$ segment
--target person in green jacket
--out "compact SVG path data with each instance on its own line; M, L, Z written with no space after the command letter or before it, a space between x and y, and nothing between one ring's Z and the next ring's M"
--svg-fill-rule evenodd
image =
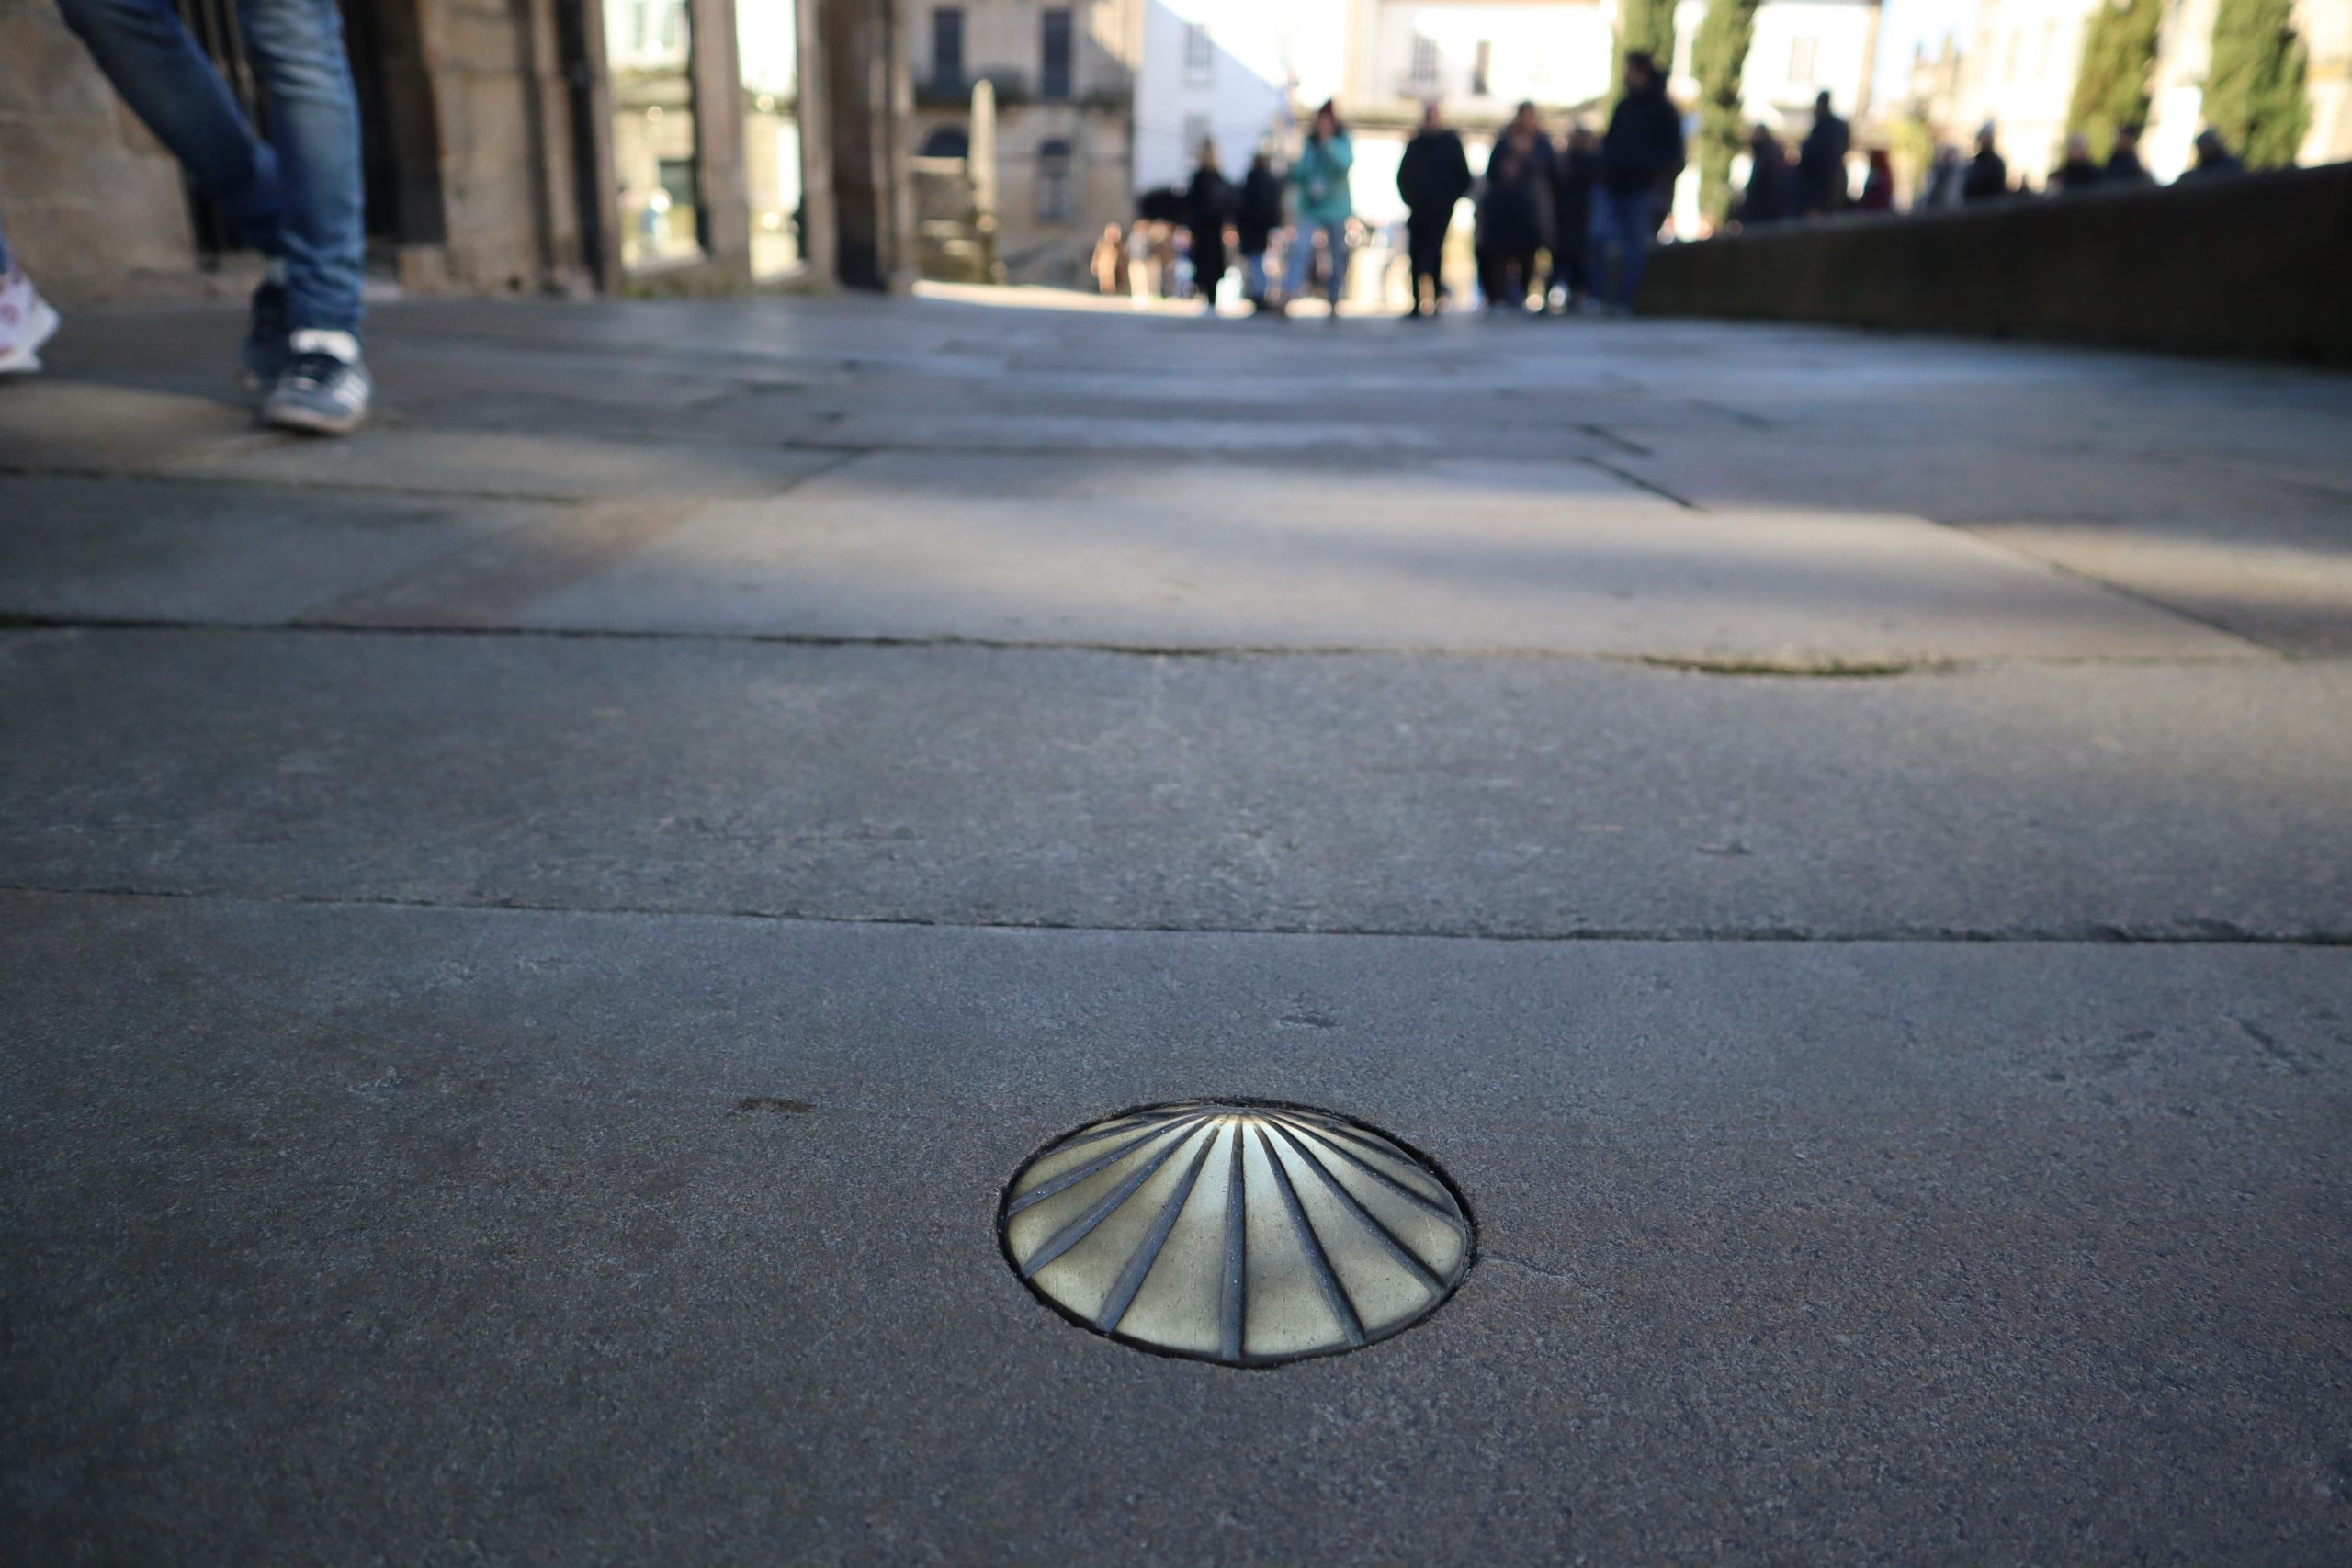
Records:
M1328 101L1316 113L1307 140L1288 171L1288 180L1295 191L1295 220L1288 260L1285 301L1297 299L1306 288L1314 255L1316 235L1321 233L1329 252L1327 295L1334 312L1342 295L1348 262L1347 227L1352 215L1349 181L1353 149L1346 129L1339 121L1334 103Z

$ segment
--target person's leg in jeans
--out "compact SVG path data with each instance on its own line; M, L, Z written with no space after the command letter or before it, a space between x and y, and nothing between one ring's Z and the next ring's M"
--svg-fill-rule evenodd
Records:
M1618 197L1617 224L1623 250L1623 259L1618 280L1618 299L1621 308L1630 311L1641 280L1648 249L1656 232L1657 221L1653 193L1645 189L1623 194Z
M1330 255L1328 295L1334 317L1344 295L1347 277L1351 259L1344 223L1335 223L1326 227Z
M358 107L336 0L240 0L240 20L267 103L283 196L278 241L286 264L288 325L293 330L357 334L361 326L365 246L364 186Z
M365 241L357 106L334 0L240 0L240 20L248 51L269 101L275 146L259 139L168 0L60 0L62 13L133 110L187 169L198 186L273 264L273 277L256 294L246 369L265 380L277 377L264 412L276 422L318 430L348 430L365 412L368 390L357 343Z
M1298 299L1310 276L1315 251L1314 239L1317 226L1301 222L1293 228L1284 260L1284 282L1283 296L1285 302Z
M1591 286L1594 298L1604 310L1614 307L1623 298L1618 253L1623 245L1617 194L1605 187L1598 187L1592 192L1587 262L1591 271Z
M59 0L60 12L130 107L182 164L203 194L231 220L245 241L273 259L283 254L279 228L282 199L277 154L254 132L223 81L168 0Z

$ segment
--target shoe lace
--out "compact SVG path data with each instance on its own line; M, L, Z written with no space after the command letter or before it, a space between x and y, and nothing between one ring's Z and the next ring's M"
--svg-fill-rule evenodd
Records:
M292 383L309 389L323 387L345 369L345 362L333 355L318 351L311 351L296 355L288 363L284 376Z

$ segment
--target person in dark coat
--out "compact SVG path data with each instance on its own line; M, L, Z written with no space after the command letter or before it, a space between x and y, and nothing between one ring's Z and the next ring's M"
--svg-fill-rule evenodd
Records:
M1534 104L1521 102L1513 119L1498 137L1489 153L1481 197L1482 233L1490 266L1488 309L1523 310L1534 279L1534 257L1548 239L1551 188L1554 178L1551 143L1542 131Z
M2244 162L2231 151L2225 140L2218 130L2207 127L2195 138L2196 161L2179 178L2183 181L2244 174Z
M1460 135L1442 124L1440 106L1434 99L1425 106L1421 127L1405 147L1398 164L1397 189L1408 209L1407 228L1412 303L1408 317L1436 316L1443 292L1440 276L1442 250L1457 202L1470 190L1472 181ZM1424 308L1422 283L1428 281L1428 303Z
M1587 260L1592 192L1599 167L1599 139L1583 124L1571 127L1565 146L1554 164L1552 271L1546 290L1562 289L1566 310L1580 310L1591 286Z
M2010 194L2006 162L1997 150L1996 127L1989 122L1979 130L1976 139L1976 151L1963 177L1962 187L1962 201L1968 204L1999 199Z
M1851 136L1849 124L1834 113L1830 93L1823 91L1815 96L1814 123L1800 148L1796 176L1799 210L1804 216L1826 215L1839 210L1846 205L1847 186L1846 159L1850 149Z
M1752 128L1749 140L1750 165L1747 184L1730 216L1743 231L1781 221L1792 215L1793 176L1783 148L1768 127L1760 123Z
M2102 184L2119 187L2145 187L2155 183L2141 160L2138 150L2141 128L2133 124L2117 127L2111 152L2103 170Z
M1613 112L1600 148L1599 176L1593 190L1589 258L1594 269L1596 288L1606 309L1626 311L1638 288L1648 247L1657 235L1662 199L1685 161L1680 115L1669 99L1652 56L1636 51L1625 58L1625 93ZM1611 253L1622 254L1622 264L1611 273Z
M1261 151L1256 153L1240 188L1235 227L1243 266L1245 293L1253 309L1265 308L1269 288L1266 259L1272 234L1283 225L1283 186L1268 152Z
M1184 222L1189 232L1193 284L1211 314L1216 310L1216 291L1227 269L1226 229L1238 205L1235 188L1219 170L1214 142L1204 141L1199 151L1199 164L1184 195Z
M1894 181L1890 153L1884 149L1873 149L1869 152L1863 189L1853 204L1855 211L1884 213L1893 211Z
M2045 189L2052 195L2080 194L2102 184L2104 170L2092 157L2087 138L2078 133L2067 137L2064 158L2060 166L2051 171Z

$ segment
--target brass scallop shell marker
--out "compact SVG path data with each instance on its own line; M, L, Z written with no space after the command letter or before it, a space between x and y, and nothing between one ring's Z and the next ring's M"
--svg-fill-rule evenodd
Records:
M1402 1330L1434 1310L1456 1287L1472 1259L1472 1228L1449 1186L1425 1163L1376 1133L1322 1112L1283 1107L1191 1102L1133 1112L1080 1129L1032 1157L1007 1191L1001 1223L1008 1254L1021 1277L1049 1302L1101 1332L1148 1348L1236 1365L1265 1365L1358 1348Z

